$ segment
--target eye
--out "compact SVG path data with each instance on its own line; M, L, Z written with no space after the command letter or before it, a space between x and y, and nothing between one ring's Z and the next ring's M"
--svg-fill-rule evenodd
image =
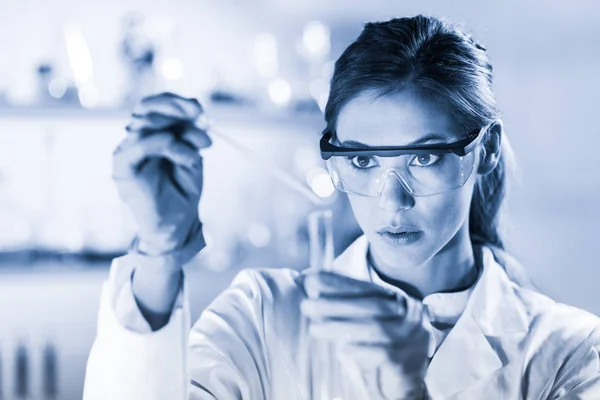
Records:
M428 154L425 154L421 155L417 155L411 160L410 165L412 166L423 167L430 166L436 163L440 160L441 156L442 155Z
M360 169L366 169L374 167L378 165L376 161L371 157L367 156L355 156L350 159L350 161L355 168Z

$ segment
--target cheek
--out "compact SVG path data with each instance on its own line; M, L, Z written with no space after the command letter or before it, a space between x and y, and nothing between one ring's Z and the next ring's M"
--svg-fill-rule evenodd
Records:
M461 228L468 218L473 190L473 182L468 182L462 188L437 195L430 198L424 198L423 208L431 223L430 227L444 240L448 240L455 235L457 231Z
M422 206L423 214L427 216L428 222L428 226L432 232L437 232L437 235L446 238L456 232L463 221L468 211L468 202L466 206L463 196L459 195L455 192L442 194L428 198L424 198Z
M371 228L368 222L373 220L372 216L375 211L377 207L377 199L359 196L347 195L355 218L358 224L364 232L368 232Z

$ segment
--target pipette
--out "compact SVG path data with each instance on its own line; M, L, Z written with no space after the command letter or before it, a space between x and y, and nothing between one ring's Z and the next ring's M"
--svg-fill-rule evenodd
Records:
M317 206L324 206L325 202L305 185L300 182L293 176L283 169L267 162L258 154L255 151L228 135L215 128L214 121L210 120L202 113L193 124L198 128L208 132L209 136L215 136L227 143L254 164L260 167L263 171L267 173L307 199Z

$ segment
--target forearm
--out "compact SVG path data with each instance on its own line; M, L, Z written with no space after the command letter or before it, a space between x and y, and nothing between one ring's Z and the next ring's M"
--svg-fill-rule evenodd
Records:
M136 303L141 313L154 331L159 329L168 323L173 305L182 286L183 278L182 266L206 246L200 221L196 219L193 223L182 247L165 252L160 249L155 249L143 242L136 239L129 252L135 266L132 276L132 289Z
M138 306L140 311L151 327L153 331L160 329L168 323L176 298L181 289L183 278L183 274L182 270L169 272L155 271L138 267L134 271L132 278L132 288L135 300Z

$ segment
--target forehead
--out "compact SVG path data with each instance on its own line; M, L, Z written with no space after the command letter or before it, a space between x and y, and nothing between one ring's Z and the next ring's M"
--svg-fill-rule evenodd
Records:
M342 142L350 140L373 146L400 146L409 144L429 134L438 134L450 141L463 136L455 120L443 109L423 100L412 90L406 90L397 94L386 96L377 96L372 92L363 93L353 99L343 107L338 118L336 132L338 139Z

